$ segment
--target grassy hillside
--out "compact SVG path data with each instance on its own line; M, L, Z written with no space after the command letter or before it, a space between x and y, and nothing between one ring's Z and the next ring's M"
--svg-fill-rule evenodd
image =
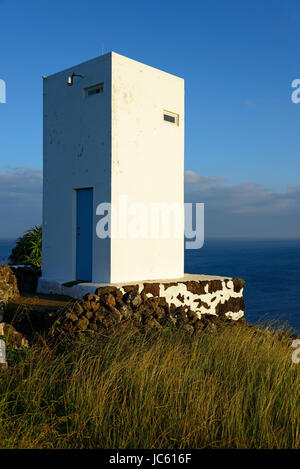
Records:
M300 366L291 362L291 340L269 331L258 332L256 328L239 325L233 327L226 326L216 333L199 334L195 339L179 332L174 334L167 330L142 334L134 329L106 338L98 336L92 339L82 336L68 346L50 347L46 343L33 346L28 352L9 350L8 357L10 364L8 371L2 373L0 384L0 448L235 448L300 448L300 394L299 379Z

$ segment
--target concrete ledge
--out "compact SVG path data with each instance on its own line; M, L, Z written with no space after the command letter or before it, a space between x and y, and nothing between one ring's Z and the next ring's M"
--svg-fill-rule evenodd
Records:
M39 279L38 288L38 293L65 295L78 299L82 299L87 293L93 293L97 290L98 294L107 287L112 287L120 290L124 294L129 291L133 290L139 293L143 292L149 297L158 297L165 298L171 309L181 306L188 306L192 311L196 312L199 318L203 315L211 314L218 316L224 315L232 319L237 320L244 316L244 312L245 306L243 297L244 281L239 278L187 274L183 277L178 279L168 279L152 281L144 281L108 284L94 283L81 283L71 286L65 286L66 281L51 281L41 278Z

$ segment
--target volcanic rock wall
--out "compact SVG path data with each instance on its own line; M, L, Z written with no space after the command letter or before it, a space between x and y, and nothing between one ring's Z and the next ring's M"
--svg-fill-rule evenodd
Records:
M159 328L168 324L185 330L191 335L196 334L203 329L216 327L224 321L234 322L244 316L244 301L243 296L244 280L236 278L231 279L221 278L215 278L203 280L189 278L185 281L167 283L149 282L134 284L101 286L92 293L85 294L83 298L72 305L68 311L58 320L59 331L63 330L68 333L86 331L92 335L97 331L106 331L116 325L132 325Z
M6 266L0 266L0 302L6 303L11 299L19 295L18 285L17 284L17 280L11 268L5 265Z

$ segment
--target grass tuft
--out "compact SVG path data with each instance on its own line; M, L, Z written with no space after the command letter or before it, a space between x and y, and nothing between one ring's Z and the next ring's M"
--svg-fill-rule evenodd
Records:
M254 327L224 327L216 334L201 334L192 339L181 333L171 333L167 330L142 334L132 329L118 335L91 339L83 336L68 346L52 348L45 344L33 346L29 353L16 357L8 353L9 369L1 374L0 387L0 448L170 448L300 448L299 377L300 366L291 361L291 341L278 331L267 329L258 333Z

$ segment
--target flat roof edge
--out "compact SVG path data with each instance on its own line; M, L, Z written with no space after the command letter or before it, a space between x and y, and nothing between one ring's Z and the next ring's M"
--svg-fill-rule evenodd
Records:
M46 75L42 78L50 78L60 74L74 71L77 67L81 67L83 65L99 61L104 61L108 59L110 57L116 56L121 57L127 60L134 62L150 69L156 70L169 76L184 81L184 78L161 69L144 63L126 56L113 51L110 51L110 52L79 63L75 65L66 68L52 74Z

